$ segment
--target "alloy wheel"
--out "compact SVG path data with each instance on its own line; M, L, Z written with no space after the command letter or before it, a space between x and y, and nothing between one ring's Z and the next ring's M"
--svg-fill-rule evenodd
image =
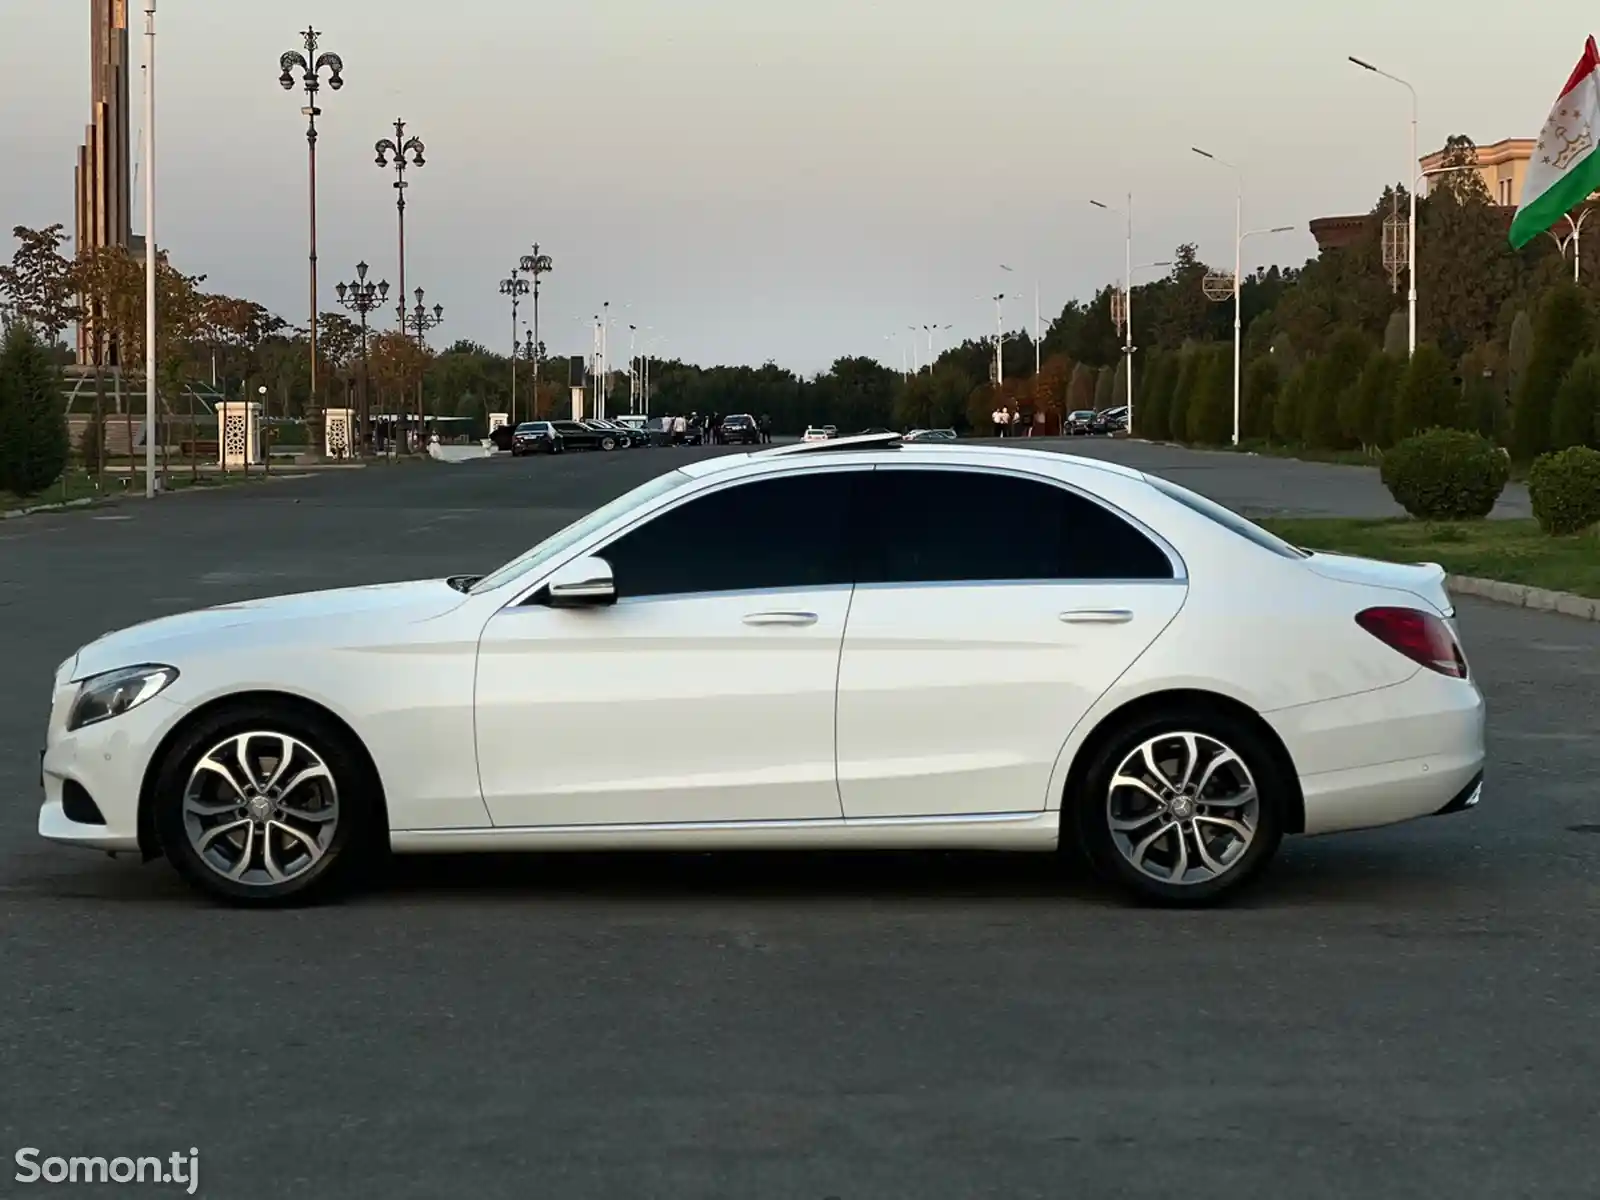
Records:
M181 812L188 841L198 859L221 878L249 886L267 887L291 881L311 871L327 855L339 823L339 800L336 780L320 754L305 742L284 733L260 730L232 735L213 746L193 764L185 787Z
M1215 737L1195 732L1171 732L1147 739L1125 756L1110 780L1106 801L1106 814L1115 848L1136 871L1164 885L1193 886L1221 878L1237 867L1256 839L1260 821L1260 796L1251 770L1237 752Z

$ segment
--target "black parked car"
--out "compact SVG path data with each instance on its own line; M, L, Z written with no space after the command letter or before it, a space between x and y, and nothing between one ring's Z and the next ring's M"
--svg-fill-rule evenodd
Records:
M733 414L723 418L720 427L720 439L725 444L761 444L761 435L758 423L753 416L746 414Z
M490 431L489 439L497 451L503 451L510 450L515 451L515 431L510 425L501 425Z
M563 448L562 439L551 422L545 421L521 422L515 429L510 448L513 457L539 453L559 453Z
M616 449L618 444L617 436L614 431L604 428L595 428L584 422L565 420L558 420L551 423L562 439L565 449L572 450Z

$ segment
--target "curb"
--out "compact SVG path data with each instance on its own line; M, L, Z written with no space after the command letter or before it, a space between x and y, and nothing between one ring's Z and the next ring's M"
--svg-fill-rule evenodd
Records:
M112 493L64 502L56 502L0 511L0 520L10 520L34 515L102 505L112 506L132 500L145 500L142 492ZM158 492L158 499L168 499L184 495L203 494L223 490L231 484L182 487ZM314 477L315 471L302 471L266 475L250 480L252 484L306 479Z
M1600 622L1600 600L1575 594L1480 578L1448 575L1445 584L1452 595L1467 596L1534 611L1554 613L1592 622Z

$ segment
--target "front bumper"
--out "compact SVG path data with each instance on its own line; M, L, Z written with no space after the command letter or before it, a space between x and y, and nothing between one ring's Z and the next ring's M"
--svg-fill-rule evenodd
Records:
M67 712L78 689L77 683L57 681L41 764L41 782L45 793L38 820L39 836L58 843L114 852L139 851L138 811L140 794L148 763L160 743L181 718L184 710L162 694L116 717L68 733L65 728Z

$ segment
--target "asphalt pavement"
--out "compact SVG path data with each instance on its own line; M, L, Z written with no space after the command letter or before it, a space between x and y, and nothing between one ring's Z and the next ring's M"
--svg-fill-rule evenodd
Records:
M114 1156L199 1151L201 1195L224 1197L755 1197L779 1200L1011 1197L1592 1197L1598 1193L1595 1017L1600 1011L1600 805L1596 801L1600 625L1467 601L1460 611L1467 651L1489 699L1492 761L1485 801L1475 812L1377 832L1287 844L1281 864L1243 905L1202 914L1131 909L1051 859L960 855L544 857L402 861L379 889L335 907L262 914L227 911L196 899L160 862L143 867L43 844L35 837L37 756L54 664L102 630L180 609L289 590L480 570L692 451L384 468L0 523L0 874L0 1150ZM1231 503L1363 504L1359 476L1220 455L1228 464L1179 460L1172 477ZM29 1195L7 1160L0 1195Z

